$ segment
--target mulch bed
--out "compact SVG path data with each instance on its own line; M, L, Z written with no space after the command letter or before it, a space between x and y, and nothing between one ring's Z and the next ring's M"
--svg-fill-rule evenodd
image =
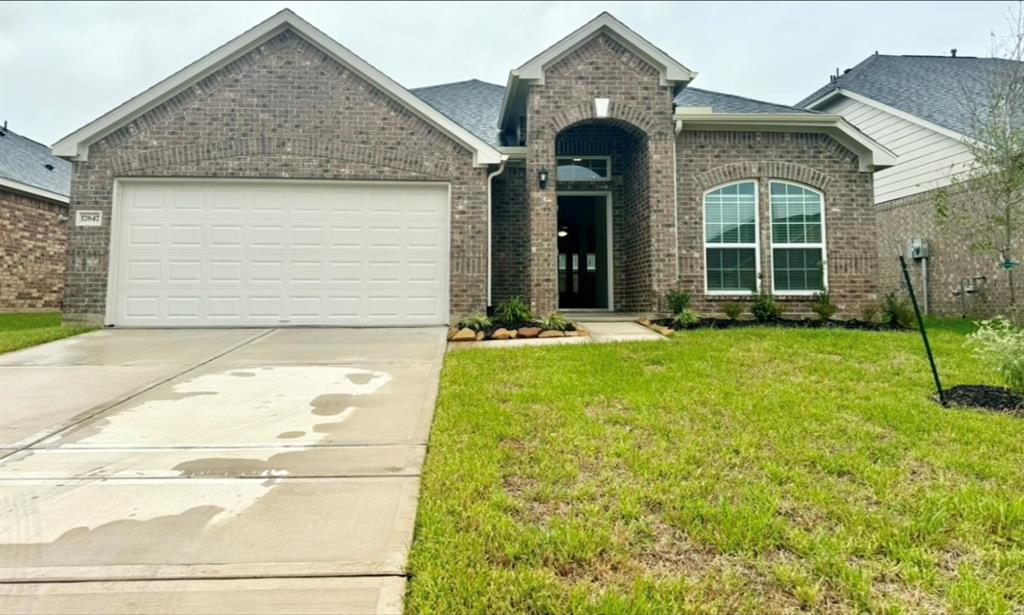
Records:
M1024 419L1024 396L1013 392L1007 388L983 385L959 385L943 391L947 406L982 408L989 410L1006 413Z
M655 320L654 323L677 330L741 328L747 327L766 326L789 328L816 329L844 329L866 331L904 331L909 330L898 325L877 323L858 320L782 319L765 322L753 320L735 320L712 318L701 318L699 322L692 325L683 327L677 324L670 318Z

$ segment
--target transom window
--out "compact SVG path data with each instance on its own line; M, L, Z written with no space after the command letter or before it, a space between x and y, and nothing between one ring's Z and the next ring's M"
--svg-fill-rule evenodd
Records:
M610 179L610 157L560 157L556 159L557 169L557 181L602 181Z
M827 276L823 206L823 199L821 193L803 186L786 182L772 181L769 186L772 232L772 261L773 289L776 294L795 294L814 293L826 289Z
M708 293L745 294L756 292L758 288L759 261L757 235L758 218L757 211L757 186L755 181L744 181L723 186L706 193L704 197L706 284Z

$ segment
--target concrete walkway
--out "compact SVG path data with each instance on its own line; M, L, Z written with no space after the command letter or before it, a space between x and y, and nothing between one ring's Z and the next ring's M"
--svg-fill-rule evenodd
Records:
M445 329L382 329L182 330L106 330L4 356L0 365L0 398L3 402L0 495L4 520L0 536L0 612L225 612L352 613L400 611L404 587L404 566L412 538L420 474L443 357Z
M593 342L602 343L634 341L665 341L665 337L635 322L625 321L597 320L581 320L578 324L588 331Z

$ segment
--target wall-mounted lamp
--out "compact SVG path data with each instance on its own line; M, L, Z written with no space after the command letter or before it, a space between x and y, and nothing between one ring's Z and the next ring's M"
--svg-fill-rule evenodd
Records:
M546 188L548 180L548 171L546 168L542 168L538 173L539 186L542 190Z
M564 226L563 226L558 229L557 235L559 238L563 238L567 236L568 236L568 228Z

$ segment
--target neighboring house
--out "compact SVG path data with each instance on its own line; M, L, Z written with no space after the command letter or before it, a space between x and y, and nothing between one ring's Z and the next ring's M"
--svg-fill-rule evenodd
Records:
M775 294L792 310L806 310L811 295L827 285L843 311L854 313L877 298L872 173L896 163L892 153L838 117L689 88L695 73L604 12L511 73L506 88L475 80L408 91L287 9L55 144L54 153L76 161L71 207L99 225L71 227L65 318L130 326L405 325L446 323L515 295L526 297L537 314L570 308L651 312L662 308L666 292L678 286L695 292L698 308L712 310L723 300L748 299L755 286Z
M900 157L897 166L875 173L875 200L878 209L880 266L883 292L897 288L900 282L897 251L908 251L914 239L927 244L927 261L919 259L911 264L917 289L927 286L927 300L932 314L959 314L964 304L971 313L987 314L1006 309L1009 297L1007 276L1000 268L998 255L972 252L967 241L937 217L936 190L950 185L953 177L969 168L974 159L965 143L974 138L971 119L972 105L987 106L987 79L1008 61L1003 59L948 56L896 56L875 54L838 76L796 105L821 112L839 114ZM951 207L978 196L966 190L951 190ZM966 303L961 304L961 280L967 288L976 284L982 292L965 294Z
M0 312L58 310L61 306L64 286L67 239L67 219L72 165L66 160L52 156L49 147L8 130L6 122L0 132Z

